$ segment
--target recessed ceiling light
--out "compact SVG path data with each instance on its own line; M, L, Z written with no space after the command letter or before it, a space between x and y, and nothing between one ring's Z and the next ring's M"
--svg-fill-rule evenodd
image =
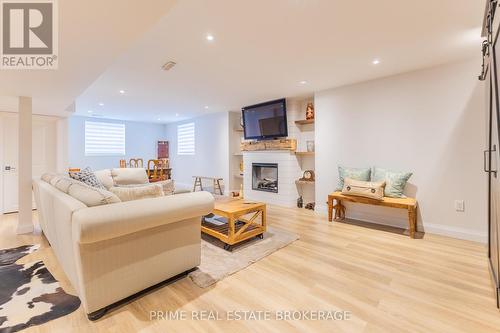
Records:
M162 70L167 71L173 68L176 64L176 62L170 61L168 61L168 62L164 64L161 68Z
M306 85L308 82L304 80L303 80L299 82L299 84L304 85Z
M209 109L209 106L204 106L205 109Z
M156 119L159 121L161 121L161 118Z
M93 113L93 111L92 110L88 110L88 113Z
M99 106L103 107L101 106L104 106L104 103L100 102L99 105Z
M180 115L177 113L174 115L177 117Z
M374 59L372 62L373 65L378 65L380 62L380 60L378 59Z
M120 90L119 93L121 94L125 94L125 90Z
M207 33L206 38L208 41L213 41L214 40L214 36L210 34L208 34Z

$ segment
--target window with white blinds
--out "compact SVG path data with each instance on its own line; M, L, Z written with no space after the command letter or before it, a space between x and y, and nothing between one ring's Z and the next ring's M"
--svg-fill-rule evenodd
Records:
M177 155L195 155L195 123L191 123L183 124L177 126Z
M103 122L85 121L85 156L124 156L126 151L125 142L125 124Z

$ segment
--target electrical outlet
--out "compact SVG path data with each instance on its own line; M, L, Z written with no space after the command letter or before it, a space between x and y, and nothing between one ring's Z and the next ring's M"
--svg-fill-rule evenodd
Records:
M465 208L465 205L464 200L455 200L455 210L458 212L464 212Z

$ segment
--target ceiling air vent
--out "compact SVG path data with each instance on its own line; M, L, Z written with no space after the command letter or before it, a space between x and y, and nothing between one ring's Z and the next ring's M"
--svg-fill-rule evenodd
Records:
M175 62L171 61L170 61L166 63L161 67L163 69L161 70L167 71L174 67L176 64Z

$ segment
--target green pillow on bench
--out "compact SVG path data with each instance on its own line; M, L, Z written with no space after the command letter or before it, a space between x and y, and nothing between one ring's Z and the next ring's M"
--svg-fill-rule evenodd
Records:
M384 196L388 197L401 198L405 197L403 193L408 179L412 176L412 172L403 172L393 171L381 168L374 167L370 177L372 182L386 181L386 184L384 192Z
M351 168L340 166L338 168L339 175L339 179L336 191L342 191L342 190L344 186L344 180L345 178L349 178L355 180L364 181L368 181L370 180L371 168Z

